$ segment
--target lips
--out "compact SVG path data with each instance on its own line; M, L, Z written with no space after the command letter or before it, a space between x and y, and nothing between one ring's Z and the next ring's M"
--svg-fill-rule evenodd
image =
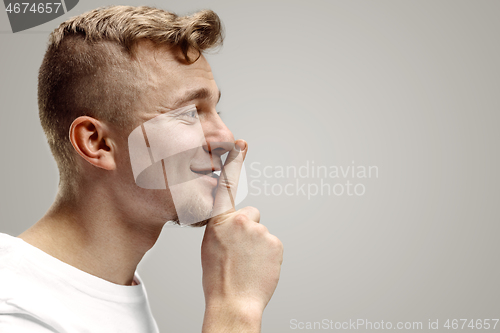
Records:
M204 169L200 170L195 169L191 169L192 172L201 176L209 177L215 179L218 183L218 180L220 176L221 171L219 170L212 171L212 169Z
M191 171L198 174L207 175L213 173L217 173L215 174L220 175L221 167L215 166L209 166L206 165L202 166L191 166Z
M198 174L204 175L208 175L214 173L218 175L220 175L220 170L204 169L197 169L191 168L191 171Z

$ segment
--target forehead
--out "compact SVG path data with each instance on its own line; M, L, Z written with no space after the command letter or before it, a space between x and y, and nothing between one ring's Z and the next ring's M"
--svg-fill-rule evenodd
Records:
M217 100L219 92L212 73L210 66L202 54L194 63L188 64L185 60L180 50L174 49L167 46L157 46L148 41L141 41L137 46L134 54L142 76L140 84L142 92L141 96L142 102L147 104L152 107L159 106L169 109L180 107L179 102L191 92L204 90L210 93L200 96L200 98ZM190 56L196 58L197 54L193 51Z

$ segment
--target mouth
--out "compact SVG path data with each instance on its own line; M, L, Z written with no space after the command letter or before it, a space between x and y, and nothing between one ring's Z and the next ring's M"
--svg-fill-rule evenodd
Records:
M212 169L199 170L195 170L191 169L192 172L199 175L203 176L207 176L215 179L218 180L220 176L221 171L220 170L216 170L212 171Z

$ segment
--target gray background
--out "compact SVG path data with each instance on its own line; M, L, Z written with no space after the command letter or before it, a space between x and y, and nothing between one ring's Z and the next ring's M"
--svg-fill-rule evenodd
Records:
M183 14L204 8L214 9L224 21L227 35L223 49L208 58L223 95L219 110L234 135L249 142L247 164L249 179L263 181L248 166L257 161L262 166L300 166L311 160L317 165L377 165L380 177L362 180L367 189L364 196L280 196L250 194L243 204L260 208L263 223L284 242L285 250L280 283L264 315L263 332L291 332L290 321L361 320L397 322L439 320L440 326L449 318L487 319L500 317L499 220L500 59L500 2L496 1L227 1L124 1L120 4L155 5ZM59 177L37 118L36 79L49 32L65 19L110 1L81 1L69 14L23 33L11 34L5 11L0 12L1 78L0 148L1 154L0 231L17 236L42 216L54 198ZM197 332L201 327L204 306L199 253L203 230L168 228L141 264L140 271L148 287L152 308L162 332ZM267 179L269 183L288 184L296 179ZM318 183L320 179L299 179L303 184Z

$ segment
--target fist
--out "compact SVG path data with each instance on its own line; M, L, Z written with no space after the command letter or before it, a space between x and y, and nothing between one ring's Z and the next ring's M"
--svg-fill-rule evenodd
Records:
M203 286L207 308L213 307L219 309L226 308L236 312L261 315L272 296L278 283L283 255L283 245L277 237L269 233L268 229L260 223L260 213L255 207L248 207L235 211L233 202L243 161L246 155L247 147L246 143L242 140L234 146L240 145L240 149L235 148L230 152L220 178L214 205L214 217L207 224L201 248L201 256L203 272Z

